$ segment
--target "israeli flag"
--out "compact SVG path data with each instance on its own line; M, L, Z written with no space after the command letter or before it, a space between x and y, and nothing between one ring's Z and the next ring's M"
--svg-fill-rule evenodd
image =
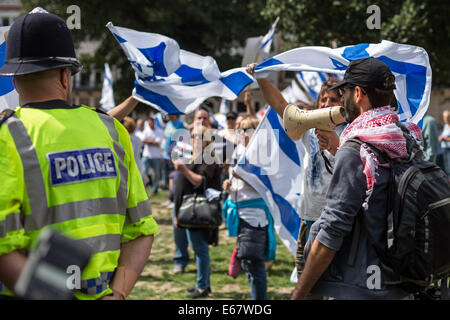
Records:
M302 163L305 151L300 140L294 141L288 137L283 128L283 122L274 109L269 108L254 133L242 157L235 168L237 174L253 187L265 201L274 219L274 226L279 238L295 258L298 234L301 220L299 212L301 196L303 191L303 167Z
M13 81L13 76L9 77L0 77L0 112L5 109L10 108L8 109L13 109L19 106L19 98L14 86ZM0 67L4 65L5 61L6 53L6 48L5 33L9 30L9 26L4 27L0 27Z
M154 114L155 126L158 128L162 130L164 129L163 126L163 120L162 115L159 111L155 116Z
M423 48L405 44L400 44L384 40L380 43L374 44L364 43L332 49L326 47L312 46L293 49L270 58L255 67L255 77L265 77L269 71L311 71L335 74L344 74L349 63L354 60L362 58L373 57L386 63L396 77L396 88L394 92L396 96L399 108L398 112L400 120L418 123L427 111L430 99L432 72L427 52Z
M245 68L237 68L221 73L214 59L208 56L202 56L180 49L175 40L156 34L140 32L124 28L114 27L110 21L107 26L120 44L136 72L135 87L133 91L134 98L155 108L165 114L184 114L192 112L206 99L213 96L223 97L228 100L234 100L245 87L254 81L253 77L246 73Z
M285 100L289 103L293 104L299 102L303 102L309 104L311 104L315 102L309 98L300 87L295 80L292 80L290 85L284 89L281 93Z
M108 111L115 107L115 103L113 91L113 79L111 70L108 63L105 63L104 68L104 77L102 91L102 96L100 101L99 102L102 107L106 110Z
M279 19L279 17L277 17L275 21L271 27L270 28L266 35L262 38L261 43L258 49L259 52L262 52L267 55L270 53L271 46L275 33L276 24L278 23Z
M221 114L225 114L229 112L229 108L228 103L226 99L222 99L221 102L219 109L219 113Z
M319 94L321 89L322 84L329 78L327 74L322 72L299 71L296 75L297 80L302 84L304 88L308 90L308 92L314 100L317 100Z

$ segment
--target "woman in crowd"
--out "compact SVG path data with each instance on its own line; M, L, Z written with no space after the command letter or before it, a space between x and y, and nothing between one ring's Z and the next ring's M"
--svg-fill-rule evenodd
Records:
M180 172L175 188L174 197L174 202L175 216L174 223L176 228L179 228L177 216L183 201L183 196L190 194L202 194L208 188L220 189L220 177L221 169L217 162L207 158L214 158L214 150L212 147L212 140L208 132L208 128L200 124L194 125L191 131L191 141L193 148L193 155L189 164L186 164L180 159L173 161L174 169ZM197 282L195 288L188 288L189 295L188 298L193 298L206 297L211 292L210 281L210 267L209 244L217 243L218 229L187 229L188 240L195 253L197 268Z
M267 300L267 275L264 261L271 261L275 259L276 247L276 238L273 223L273 219L263 199L259 196L258 192L238 176L233 172L233 177L224 181L222 187L232 196L224 204L223 212L226 217L226 222L229 236L238 236L238 242L241 241L238 246L238 257L241 257L241 266L247 275L251 291L251 300ZM240 140L244 147L247 147L251 136L258 124L258 119L253 117L248 117L240 122L239 126ZM250 251L252 255L247 255L243 249L244 246ZM252 242L255 240L262 240L258 243ZM258 255L252 254L257 252L261 253ZM246 241L246 239L252 239L252 241Z

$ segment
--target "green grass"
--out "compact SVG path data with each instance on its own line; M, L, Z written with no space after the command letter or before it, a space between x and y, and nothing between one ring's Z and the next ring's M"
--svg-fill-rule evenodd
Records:
M155 236L152 252L138 281L127 299L134 300L183 300L187 298L186 288L195 286L196 280L196 267L194 253L189 246L189 250L191 261L183 274L171 275L174 264L172 259L175 251L172 230L171 209L161 205L167 200L167 191L160 191L156 196L150 195L150 200L153 214L159 226L159 231ZM219 229L219 246L210 246L211 283L212 293L205 299L220 300L245 300L250 298L250 291L246 274L241 274L236 280L227 275L231 254L235 246L236 238L228 237L224 223ZM295 285L289 281L294 265L294 259L285 246L278 239L277 258L268 273L268 299L289 299Z

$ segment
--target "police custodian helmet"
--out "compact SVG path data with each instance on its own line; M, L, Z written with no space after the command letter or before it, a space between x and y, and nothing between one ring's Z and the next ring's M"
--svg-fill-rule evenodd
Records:
M72 37L70 32L64 20L57 16L49 13L42 9L40 10L35 10L16 19L10 29L6 41L6 56L4 65L0 69L0 76L9 76L22 75L60 68L71 67L73 75L82 69L82 66L76 57Z

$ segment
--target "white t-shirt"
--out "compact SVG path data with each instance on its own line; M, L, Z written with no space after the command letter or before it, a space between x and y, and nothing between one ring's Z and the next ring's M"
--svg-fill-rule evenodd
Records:
M242 180L234 176L231 180L231 185L230 192L231 200L236 203L236 202L254 199L261 197L256 190ZM238 208L239 217L254 227L265 227L268 223L265 211L263 209L255 208Z
M162 155L161 144L164 136L163 131L155 126L155 128L153 131L149 126L147 129L146 127L142 136L142 140L144 140L148 139L153 140L159 143L159 145L158 146L150 145L144 143L144 148L142 156L145 157L152 159L162 158Z
M332 176L326 169L324 160L321 154L316 134L314 133L315 129L313 128L305 132L302 137L302 142L305 148L305 155L303 161L304 166L303 193L302 199L300 205L300 215L302 219L316 221L320 216L322 211L326 204L326 194L331 181ZM334 165L334 156L326 150L323 150L324 154L329 160L332 166ZM340 135L347 125L340 125L335 128L335 132Z
M441 134L444 137L450 137L450 125L446 124L445 123L443 130ZM441 141L441 148L444 149L450 149L450 142L448 141Z
M142 143L140 139L134 134L133 133L130 137L131 142L134 156L136 163L140 171L142 170L141 155Z

